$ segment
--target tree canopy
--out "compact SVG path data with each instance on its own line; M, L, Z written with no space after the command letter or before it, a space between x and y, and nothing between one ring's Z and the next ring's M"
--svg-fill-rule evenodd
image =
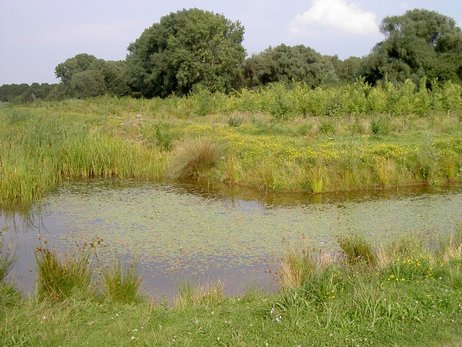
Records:
M92 55L82 53L75 56L56 66L55 71L56 77L61 79L62 84L54 94L59 94L63 97L71 97L82 98L98 96L108 93L114 95L121 96L129 94L130 90L127 82L126 63L122 61L107 61L99 59Z
M242 45L244 29L240 23L228 20L222 15L197 9L191 9L175 12L161 18L160 22L153 25L144 31L140 37L128 47L129 53L127 60L130 78L130 86L135 96L151 97L156 96L165 96L175 93L181 95L189 93L194 87L201 86L211 91L228 91L239 86L240 68L245 56L245 51Z
M247 86L251 87L276 82L282 82L287 83L294 82L303 82L312 87L316 87L320 85L335 84L339 82L333 64L325 57L311 48L301 45L293 46L293 47L282 44L274 48L270 47L261 53L254 55L246 60L244 67L244 74Z
M105 61L87 53L78 54L57 65L54 72L61 81L59 85L37 84L15 84L0 86L0 101L25 102L47 98L84 98L107 94L118 96L131 95L137 97L166 97L172 94L185 95L196 89L211 92L227 92L244 87L259 87L271 83L290 84L298 81L312 88L330 85L352 83L357 79L373 85L382 81L401 83L409 79L416 84L425 76L428 88L434 80L462 83L462 32L453 19L433 11L418 9L407 11L403 15L385 17L379 27L385 38L374 46L370 54L362 58L352 57L342 60L335 56L322 55L313 49L303 45L289 46L282 44L246 58L242 44L244 28L239 21L232 21L219 14L194 8L168 14L148 28L129 46L126 61Z
M390 16L383 19L380 29L386 38L375 46L370 54L365 60L361 73L366 77L366 81L373 83L383 79L387 79L393 82L399 82L409 79L416 81L425 75L429 78L437 78L441 80L452 80L458 82L462 82L462 32L453 19L435 12L422 9L413 9L400 16Z

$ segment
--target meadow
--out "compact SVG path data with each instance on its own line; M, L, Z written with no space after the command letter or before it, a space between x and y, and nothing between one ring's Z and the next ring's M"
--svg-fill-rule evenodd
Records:
M289 89L278 83L255 91L245 89L230 95L200 91L183 98L173 96L165 99L140 99L103 97L85 100L67 100L59 102L38 102L20 105L0 105L0 204L5 208L15 205L27 207L55 188L62 180L98 177L114 177L144 180L194 180L208 183L244 186L264 192L271 191L317 193L369 189L387 189L413 185L446 185L459 182L461 177L462 147L461 87L455 84L435 85L432 91L422 87L416 89L411 82L398 86L391 84L375 87L359 82L347 86L312 90L298 83Z
M429 91L423 79L419 87L409 82L397 86L387 83L374 88L360 81L347 86L311 89L299 83L289 88L276 84L256 90L242 90L229 95L198 90L190 96L148 100L105 96L87 100L41 101L23 105L0 104L0 206L4 211L26 209L58 187L63 181L110 177L143 181L192 181L214 185L242 186L262 192L302 192L312 194L341 191L398 189L405 186L426 185L435 187L460 184L462 176L462 118L461 87L455 84L433 85ZM459 226L451 235L404 237L386 245L373 244L358 234L338 235L336 251L321 251L301 242L289 249L281 249L280 266L273 271L280 290L271 294L252 289L240 297L225 297L221 283L181 286L173 303L155 301L140 294L136 265L117 262L97 272L93 266L95 243L85 244L73 253L60 254L44 245L36 250L37 282L35 295L25 298L3 281L14 258L2 244L0 262L0 343L5 346L94 345L131 345L303 346L440 345L461 343L462 309L462 231Z

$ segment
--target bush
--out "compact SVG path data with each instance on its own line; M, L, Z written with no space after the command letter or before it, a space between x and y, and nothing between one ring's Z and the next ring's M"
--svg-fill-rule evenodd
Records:
M387 117L383 116L381 117L377 117L372 120L371 125L371 130L373 135L376 136L388 135L390 131L390 127L389 120Z

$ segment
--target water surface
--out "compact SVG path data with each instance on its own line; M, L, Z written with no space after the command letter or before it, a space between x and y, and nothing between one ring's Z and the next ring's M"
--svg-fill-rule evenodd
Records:
M0 215L0 223L9 230L5 238L16 247L16 262L9 278L24 292L33 293L35 277L34 249L42 242L62 252L75 249L75 245L98 238L102 239L103 246L97 248L98 260L93 261L96 267L115 257L128 261L134 257L139 259L139 270L143 277L143 291L154 297L173 296L179 282L187 280L196 283L208 283L221 279L228 294L237 294L249 287L255 286L270 290L274 287L274 279L269 271L275 269L278 259L291 242L298 242L305 237L313 246L321 248L334 248L336 235L352 231L364 234L368 239L378 242L387 242L409 232L433 232L444 233L454 230L456 224L462 221L462 188L433 192L411 189L399 192L366 192L317 196L302 194L261 196L250 191L208 189L189 184L159 184L112 180L89 180L63 184L57 191L35 205L27 217L18 213Z

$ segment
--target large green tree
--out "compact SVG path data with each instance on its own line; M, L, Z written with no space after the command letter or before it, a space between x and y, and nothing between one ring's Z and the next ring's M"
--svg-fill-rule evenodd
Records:
M55 94L64 97L87 98L106 94L106 93L118 96L128 95L130 90L128 85L126 63L123 61L107 61L99 59L92 55L82 53L68 59L64 62L57 65L55 69L55 74L61 81L61 85L58 86Z
M384 18L380 27L381 32L385 35L385 39L376 45L369 56L364 61L361 73L366 77L366 81L373 83L385 79L394 82L401 82L409 78L416 81L425 75L430 78L437 78L444 80L462 81L462 32L453 19L433 11L421 9L413 9L400 16L391 16Z
M302 45L292 46L282 44L276 47L270 47L261 53L253 55L245 61L244 68L244 74L247 87L257 86L275 82L291 83L292 82L303 82L312 87L329 84L335 84L339 82L334 66L330 60L311 48Z
M139 38L128 47L129 53L127 60L130 77L130 86L135 96L151 97L158 96L167 96L173 93L181 95L187 94L196 86L204 87L211 91L228 91L238 86L241 65L245 57L245 51L242 45L244 29L240 23L231 21L221 15L197 9L190 9L175 12L161 18L159 22L146 29Z

